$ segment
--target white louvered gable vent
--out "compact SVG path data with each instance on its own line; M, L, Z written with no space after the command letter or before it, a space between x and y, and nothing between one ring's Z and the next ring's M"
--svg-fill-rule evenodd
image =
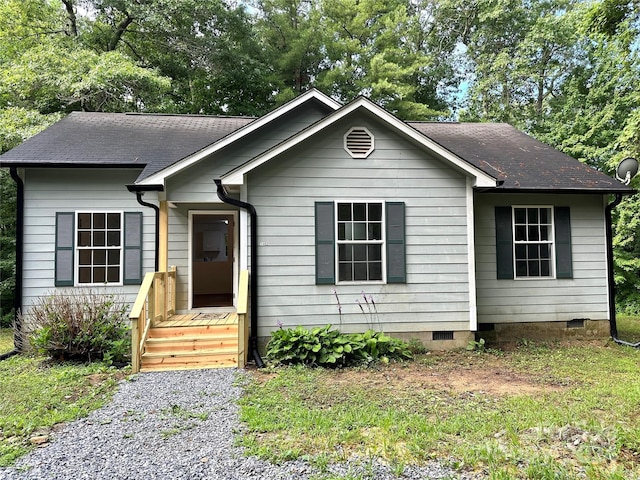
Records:
M363 127L352 127L344 136L344 149L354 158L365 158L369 156L374 149L374 138L367 128Z

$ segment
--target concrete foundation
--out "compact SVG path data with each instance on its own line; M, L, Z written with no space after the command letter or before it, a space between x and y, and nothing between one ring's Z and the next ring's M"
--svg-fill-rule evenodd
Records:
M479 330L476 334L476 339L482 338L487 342L498 344L513 343L524 340L546 341L577 340L591 340L601 338L607 338L610 334L610 325L608 320L575 319L570 321L560 322L501 323L479 325Z

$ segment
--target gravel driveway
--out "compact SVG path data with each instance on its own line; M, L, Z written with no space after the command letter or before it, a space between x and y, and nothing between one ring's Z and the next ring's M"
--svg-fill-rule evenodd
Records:
M48 446L38 449L21 459L14 468L0 470L0 479L88 479L93 480L146 479L304 479L325 477L303 460L274 465L256 458L244 456L241 448L234 446L234 436L239 430L236 401L241 393L240 383L242 372L234 369L216 369L173 372L144 373L121 382L112 402L88 417L67 425L57 432L54 439ZM376 460L355 460L330 466L329 471L334 478L349 474L349 478L376 479L412 479L473 478L458 474L435 463L419 468L407 467L401 477L393 476L385 465Z

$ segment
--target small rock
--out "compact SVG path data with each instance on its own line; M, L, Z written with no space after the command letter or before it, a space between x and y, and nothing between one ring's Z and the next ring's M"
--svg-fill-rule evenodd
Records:
M34 445L42 445L49 442L49 436L47 435L37 435L39 436L34 436L29 439L30 443Z

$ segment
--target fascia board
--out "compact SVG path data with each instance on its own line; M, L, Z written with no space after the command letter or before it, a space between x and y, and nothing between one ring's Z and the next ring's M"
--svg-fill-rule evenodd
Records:
M196 163L219 150L229 145L289 112L313 98L319 100L331 109L338 110L342 105L316 89L312 89L302 94L291 101L277 108L271 112L259 118L209 146L146 178L137 183L138 185L159 184L163 184L167 178Z
M360 97L306 129L268 151L256 157L244 165L233 170L222 176L222 180L225 185L242 185L244 181L244 175L282 153L314 135L333 123L339 120L359 108L364 108L395 128L411 139L425 146L435 154L476 179L473 187L497 187L496 179L469 164L451 152L422 134L364 97Z

